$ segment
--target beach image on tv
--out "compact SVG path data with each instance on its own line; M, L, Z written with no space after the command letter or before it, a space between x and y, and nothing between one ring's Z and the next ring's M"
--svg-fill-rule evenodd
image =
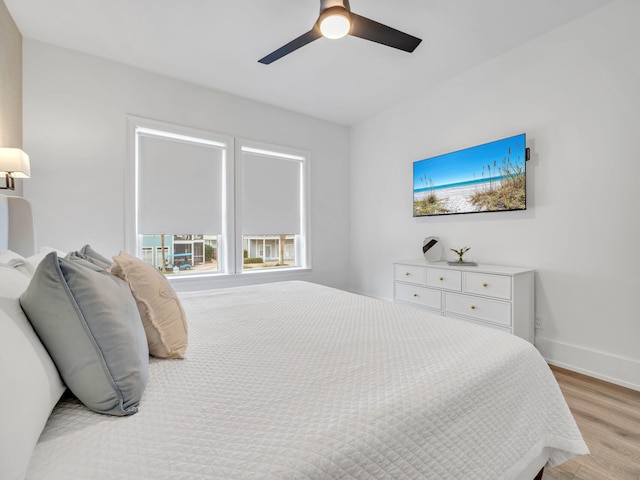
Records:
M480 212L519 210L526 210L526 140L525 133L512 137L454 152L414 162L413 171L413 216L441 215Z

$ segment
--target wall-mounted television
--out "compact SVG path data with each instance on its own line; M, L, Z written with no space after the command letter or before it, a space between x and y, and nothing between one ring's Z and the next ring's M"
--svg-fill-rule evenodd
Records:
M441 155L413 162L413 217L521 210L526 210L526 133Z

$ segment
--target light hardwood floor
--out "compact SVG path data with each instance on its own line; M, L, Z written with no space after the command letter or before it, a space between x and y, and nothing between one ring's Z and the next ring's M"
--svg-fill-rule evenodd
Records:
M579 456L553 469L546 469L542 480L640 480L640 392L635 391L557 367L551 366L552 370L591 452L589 456Z

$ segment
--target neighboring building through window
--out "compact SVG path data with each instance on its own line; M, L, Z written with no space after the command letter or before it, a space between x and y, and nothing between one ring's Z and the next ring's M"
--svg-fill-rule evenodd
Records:
M153 234L151 235L142 235L142 259L146 262L167 273L178 274L201 272L206 272L210 273L218 271L217 256L218 235L192 234ZM164 245L164 256L161 245Z
M244 269L266 267L289 267L296 266L295 247L295 235L269 235L257 236L245 235L243 239L244 263Z

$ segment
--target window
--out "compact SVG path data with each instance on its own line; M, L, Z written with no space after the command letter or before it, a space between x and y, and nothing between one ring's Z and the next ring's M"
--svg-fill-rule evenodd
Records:
M309 264L307 198L308 155L302 152L245 141L235 140L231 137L136 117L129 117L131 160L128 178L126 224L127 248L148 263L174 278L196 274L239 274L297 268L307 268Z
M305 216L306 200L305 170L307 159L305 155L282 148L264 146L248 142L241 142L236 150L240 152L240 159L236 169L237 236L241 237L244 251L243 269L286 268L307 266L304 246L306 214Z
M133 184L127 189L129 196L126 204L133 206L127 217L127 250L136 252L144 260L169 275L203 272L212 273L229 271L228 265L219 264L220 250L226 247L225 239L232 230L227 223L227 205L233 203L233 184L229 190L228 172L233 171L232 164L233 138L134 117L129 117L132 149L130 175Z

